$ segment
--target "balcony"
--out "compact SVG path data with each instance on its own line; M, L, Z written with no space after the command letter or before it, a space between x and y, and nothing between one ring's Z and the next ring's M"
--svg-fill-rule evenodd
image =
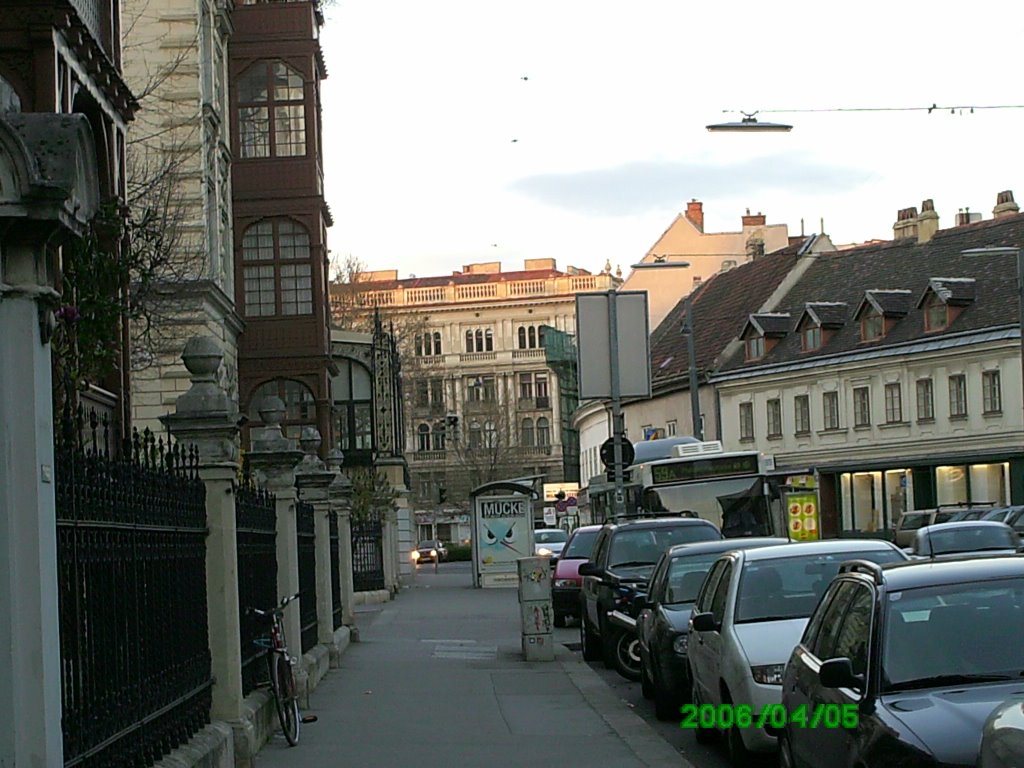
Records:
M412 454L412 458L414 462L445 462L447 451L443 450L436 450L434 451L419 451Z
M522 446L519 450L522 456L529 457L550 456L553 448L549 445L544 446Z
M512 351L512 360L545 360L545 350L541 348L539 349L517 349Z

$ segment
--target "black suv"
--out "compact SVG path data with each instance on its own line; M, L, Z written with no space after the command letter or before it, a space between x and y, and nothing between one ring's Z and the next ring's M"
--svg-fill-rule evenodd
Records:
M984 722L991 711L1011 695L1024 693L1024 557L1006 556L937 561L915 561L880 566L862 561L845 562L815 610L785 669L779 719L787 722L780 734L780 765L786 768L809 766L975 766Z
M609 667L616 667L616 644L624 630L609 622L608 613L613 610L626 608L637 590L644 590L655 565L664 551L677 544L723 539L723 535L717 527L708 521L694 518L648 518L605 524L598 534L590 560L579 568L582 577L580 634L584 660L592 661L602 657Z

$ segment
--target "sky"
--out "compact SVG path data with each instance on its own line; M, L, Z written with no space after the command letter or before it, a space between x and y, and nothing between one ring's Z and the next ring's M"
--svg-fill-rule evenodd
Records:
M1024 36L1024 5L1012 2L789 2L638 0L628 3L599 0L334 0L326 6L321 41L329 74L322 87L326 198L334 219L327 241L335 267L351 255L370 270L397 269L400 277L442 275L479 261L501 261L506 272L521 268L525 258L556 258L559 269L570 265L599 272L607 261L627 274L692 198L703 201L706 232L738 231L743 212L764 213L769 224L786 223L791 235L824 231L838 244L891 237L897 211L933 198L941 227L954 226L957 211L966 207L990 219L998 192L1011 188L1024 206L1024 108L949 112L952 106L1024 105L1021 40ZM790 134L709 133L704 126L763 109L758 119L794 125ZM934 111L768 113L772 110L928 107L947 107Z

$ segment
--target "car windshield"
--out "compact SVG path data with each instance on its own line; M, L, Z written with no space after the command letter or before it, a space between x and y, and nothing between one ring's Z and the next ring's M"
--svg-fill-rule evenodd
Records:
M720 556L721 552L714 552L673 558L669 566L668 575L668 581L664 603L670 605L695 602L699 590L708 572L713 564Z
M437 542L433 540L427 540L419 542L418 548L434 548L437 546Z
M609 558L609 566L654 564L665 550L674 545L699 541L718 540L722 538L718 529L709 524L689 524L691 525L663 526L654 528L623 530L616 533L612 539Z
M735 623L746 623L803 618L809 617L843 562L860 559L881 563L903 561L907 557L897 549L886 548L861 551L850 551L783 557L748 562L743 569L740 580L735 615Z
M885 691L920 688L1004 679L1020 680L1024 669L1024 579L1019 578L911 589L890 593L886 602L882 662L882 684Z
M596 529L591 531L578 531L574 533L566 548L563 553L563 559L589 559L593 551L593 546L598 534L599 530Z
M564 543L567 539L567 533L561 530L544 530L535 532L535 543L539 544L552 543Z
M925 536L930 543L930 550L933 554L938 555L989 550L1016 549L1017 545L1011 529L994 526L973 526L965 524L949 530L937 531L926 529L918 536ZM926 551L929 546L925 544Z

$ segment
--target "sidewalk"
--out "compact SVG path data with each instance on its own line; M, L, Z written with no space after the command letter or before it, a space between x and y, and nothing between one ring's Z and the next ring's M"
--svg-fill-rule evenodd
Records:
M333 670L312 695L310 713L320 717L317 723L303 724L299 745L290 749L278 733L257 757L259 768L312 768L340 766L398 768L456 766L495 768L535 765L563 768L689 766L682 756L627 707L579 657L559 644L555 662L523 662L521 657L516 590L473 590L467 564L445 564L439 574L422 570L395 601L357 614L361 641L347 648L339 670ZM575 631L556 630L559 642L575 640Z

